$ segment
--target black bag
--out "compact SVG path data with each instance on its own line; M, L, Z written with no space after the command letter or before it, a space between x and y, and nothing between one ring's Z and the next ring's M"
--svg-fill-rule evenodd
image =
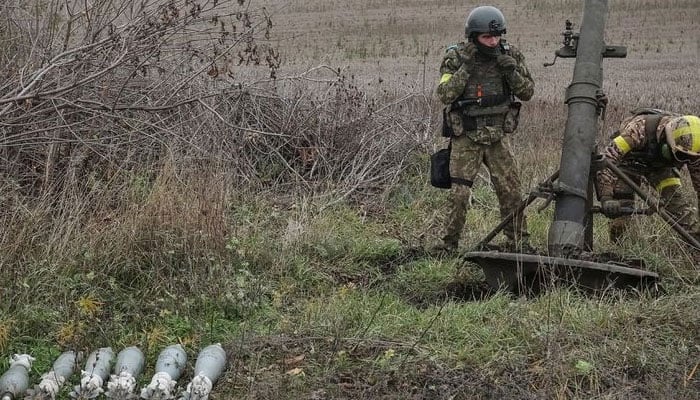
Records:
M446 148L438 151L431 155L431 172L430 181L431 185L437 188L447 189L451 188L452 182L450 174L450 167L451 144Z

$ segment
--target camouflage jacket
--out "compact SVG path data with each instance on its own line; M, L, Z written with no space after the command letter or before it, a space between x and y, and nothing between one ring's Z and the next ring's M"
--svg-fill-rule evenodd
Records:
M496 58L481 54L473 43L462 42L448 48L440 66L441 79L437 89L438 98L448 107L449 123L456 136L465 134L475 142L489 144L501 139L504 134L502 127L511 102L510 95L517 96L520 100L528 101L534 94L534 82L525 63L524 57L518 49L511 45L507 53L517 61L517 68L508 74L498 70ZM475 105L462 108L452 107L455 101L485 97L494 97L500 95L508 95L508 99L497 104L486 106ZM475 118L476 126L465 124L465 117Z
M643 114L626 118L622 122L617 136L613 138L602 151L602 156L617 165L624 163L635 157L639 158L638 168L665 168L682 167L684 164L668 160L662 156L659 144L665 142L666 129L672 131L676 128L674 115L662 116L655 132L655 137L647 137L645 130L646 119ZM612 197L617 180L617 176L608 168L599 171L597 175L598 195L600 199ZM700 188L700 165L687 165L693 186L697 192Z

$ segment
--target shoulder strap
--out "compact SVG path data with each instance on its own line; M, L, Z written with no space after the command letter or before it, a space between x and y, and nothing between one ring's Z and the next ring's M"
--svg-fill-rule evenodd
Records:
M504 90L504 96L508 97L511 103L515 102L515 98L511 90L507 80L505 77L502 77L502 83ZM511 45L504 39L500 39L499 45L503 52L507 55L512 56Z
M504 39L500 39L499 45L502 50L503 50L504 54L511 55L511 47L509 43Z
M650 142L651 143L658 143L658 139L656 136L656 132L661 119L665 115L659 114L644 114L645 124L645 135Z

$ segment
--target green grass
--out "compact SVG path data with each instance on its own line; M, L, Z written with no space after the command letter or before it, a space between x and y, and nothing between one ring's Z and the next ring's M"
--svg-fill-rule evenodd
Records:
M654 396L677 390L679 398L687 398L698 385L692 372L700 352L697 271L687 260L682 247L667 247L652 235L644 243L632 234L619 248L607 242L605 220L596 218L595 240L599 248L646 259L649 268L662 274L665 292L657 296L636 292L582 293L573 288L559 288L529 299L487 289L480 267L453 259L434 258L415 248L419 235L434 239L440 228L436 227L426 233L422 226L433 221L435 209L443 203L443 192L415 186L396 188L385 204L385 212L369 215L347 203L321 212L304 213L295 208L273 212L253 199L238 199L228 214L236 228L220 253L212 252L210 257L177 255L177 259L158 259L159 274L149 268L114 274L120 266L104 260L114 249L90 252L91 269L85 268L85 255L60 265L35 260L33 272L3 290L17 302L3 303L0 319L8 333L0 344L4 353L28 352L36 356L34 378L44 371L63 348L87 349L109 345L117 350L133 344L143 348L151 365L160 350L170 343L184 343L193 361L199 348L214 341L224 343L235 359L219 389L220 393L276 393L283 398L305 397L317 389L342 397L359 395L375 389L378 396L390 398L397 385L409 385L423 369L426 388L444 385L460 393L456 381L471 373L476 393L515 373L529 379L531 388L509 388L511 396L523 389L553 397L562 392L574 397L621 396L637 389ZM479 201L470 212L464 247L472 245L498 221L495 199L486 188L476 189ZM541 213L531 212L529 221L534 243L544 244L552 208ZM665 227L651 217L639 222L644 230L664 232ZM280 359L305 355L299 365L285 365ZM278 374L254 371L271 366L281 369ZM628 392L615 386L624 381L633 382ZM123 259L123 265L142 265L143 261ZM302 376L285 373L299 367ZM179 248L176 236L168 248ZM27 288L37 288L36 295L28 295ZM246 384L246 379L256 379L257 385Z

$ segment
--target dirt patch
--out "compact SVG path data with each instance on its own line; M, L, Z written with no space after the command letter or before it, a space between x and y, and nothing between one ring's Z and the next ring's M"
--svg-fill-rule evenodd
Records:
M227 352L232 355L229 369L216 386L212 398L221 399L234 397L262 399L444 399L531 399L542 398L536 393L528 393L527 376L511 371L504 371L502 376L488 376L482 371L471 368L449 368L427 359L410 343L376 340L362 340L350 338L292 337L275 336L227 345Z
M404 343L390 340L299 336L271 336L251 338L224 346L230 356L228 370L215 386L211 399L249 398L256 399L484 399L605 398L615 399L654 398L694 399L700 388L700 381L691 380L679 386L670 376L681 371L609 369L605 375L578 376L569 374L559 358L552 354L546 359L526 359L505 365L451 367L428 357L416 343Z
M461 302L467 302L484 300L493 295L496 291L485 282L473 281L466 282L455 280L433 291L419 292L421 293L412 292L401 293L404 299L409 303L419 308L425 308L443 304L448 301Z

